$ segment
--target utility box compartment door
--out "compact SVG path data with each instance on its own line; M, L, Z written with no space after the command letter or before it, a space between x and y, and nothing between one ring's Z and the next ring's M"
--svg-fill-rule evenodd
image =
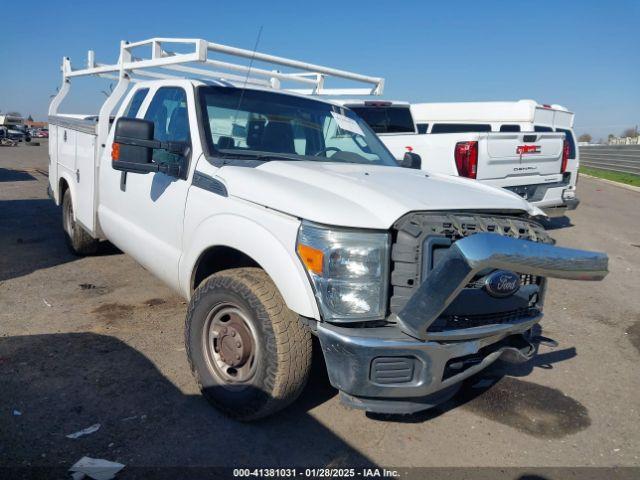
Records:
M88 133L80 132L76 132L76 166L75 175L77 184L76 187L76 196L74 208L76 219L89 233L95 234L96 226L96 191L95 187L96 179L96 164L95 160L96 148L96 136Z
M58 125L57 130L58 160L59 164L72 172L75 171L76 151L76 138L77 132L73 130L59 126Z

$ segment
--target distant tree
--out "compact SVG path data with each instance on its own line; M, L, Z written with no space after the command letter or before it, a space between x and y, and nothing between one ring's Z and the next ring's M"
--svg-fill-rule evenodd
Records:
M33 122L33 118L29 113L27 120L31 122Z
M578 139L579 142L584 142L589 143L592 141L592 137L590 134L586 133L579 136Z
M635 128L626 128L628 129L624 130L621 136L624 137L635 137L637 134L637 129Z

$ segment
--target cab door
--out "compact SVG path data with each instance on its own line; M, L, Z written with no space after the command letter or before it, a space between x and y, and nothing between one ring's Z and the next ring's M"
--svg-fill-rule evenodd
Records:
M109 178L102 181L101 187L109 191L103 201L100 212L104 230L110 240L167 283L177 287L178 265L180 259L185 205L190 181L159 172L146 174L122 173L109 168ZM176 86L165 86L155 89L150 100L145 101L137 117L152 121L154 125L154 139L162 141L183 141L191 143L189 115L193 115L193 91ZM153 150L153 161L157 163L181 162L180 157L162 150ZM183 159L187 163L196 158Z

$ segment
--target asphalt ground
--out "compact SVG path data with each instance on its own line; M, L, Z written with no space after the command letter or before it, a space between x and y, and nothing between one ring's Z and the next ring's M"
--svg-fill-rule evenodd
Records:
M559 245L604 251L610 256L610 275L601 283L549 281L542 334L559 342L556 348L541 346L538 357L519 367L499 363L465 384L458 395L440 408L407 417L368 415L341 405L336 391L329 384L320 357L316 359L311 380L298 402L275 417L247 425L222 416L200 396L187 364L182 338L186 302L118 249L105 243L96 257L79 258L70 254L64 245L60 211L47 197L47 142L40 146L0 147L0 478L12 468L24 467L5 478L37 468L65 470L84 455L116 461L128 465L117 478L143 478L143 467L162 469L175 479L187 467L223 467L324 467L381 466L415 474L415 467L525 467L529 470L499 470L516 479L534 467L570 467L574 479L602 473L611 478L611 472L578 467L640 467L640 193L589 178L581 178L577 189L582 202L577 210L549 225ZM65 436L99 422L99 431L75 440ZM473 469L471 477L497 478L494 470ZM565 470L547 470L544 478L567 478ZM621 469L627 475L637 475L640 471Z

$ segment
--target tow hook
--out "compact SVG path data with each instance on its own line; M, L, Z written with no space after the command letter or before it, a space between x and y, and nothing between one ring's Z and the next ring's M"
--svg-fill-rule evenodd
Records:
M521 335L512 339L511 345L504 350L500 358L505 362L515 364L524 363L530 360L537 352L539 344L554 348L558 346L558 342L550 338L539 335L533 336Z
M548 347L555 348L559 346L558 342L554 340L543 336L539 335L534 337L530 340L534 343L544 345Z
M500 357L500 359L508 363L517 364L528 362L537 352L537 343L533 343L523 336L520 336L512 342L515 344L504 349Z

